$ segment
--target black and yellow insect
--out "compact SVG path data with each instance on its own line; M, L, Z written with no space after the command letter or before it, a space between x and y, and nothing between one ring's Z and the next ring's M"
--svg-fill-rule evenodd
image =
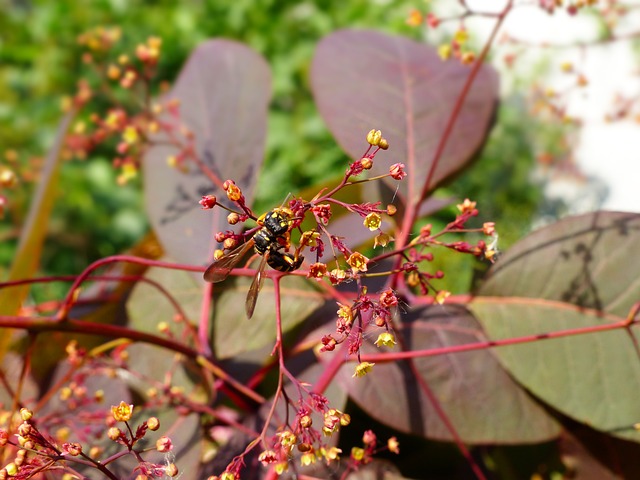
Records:
M252 248L258 254L262 256L260 263L247 295L245 306L247 317L252 318L258 295L264 281L264 270L267 265L280 272L289 272L300 268L304 258L300 256L283 251L288 242L288 237L294 220L292 212L286 208L276 208L263 215L258 221L262 226L248 241L214 261L206 270L204 274L204 280L214 283L220 282L226 279L230 272Z

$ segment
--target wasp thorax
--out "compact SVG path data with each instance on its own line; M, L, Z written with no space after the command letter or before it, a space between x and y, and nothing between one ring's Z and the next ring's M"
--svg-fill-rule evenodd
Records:
M264 226L275 236L280 236L285 234L290 229L291 223L291 215L286 210L282 209L276 209L269 212L265 215L264 222Z

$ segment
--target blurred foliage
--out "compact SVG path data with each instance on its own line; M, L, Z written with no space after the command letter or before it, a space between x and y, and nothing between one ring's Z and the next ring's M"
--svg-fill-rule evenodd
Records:
M88 3L38 0L0 0L0 153L15 149L23 166L23 172L33 172L32 159L43 155L50 143L60 114L61 97L74 92L77 81L86 74L77 40L78 35L98 25L121 27L123 35L120 45L124 51L132 51L136 44L155 34L163 39L159 79L173 80L192 49L206 38L225 37L244 42L265 56L273 71L274 83L265 164L258 184L257 211L281 202L285 195L341 174L348 159L329 134L317 112L310 93L308 70L316 43L328 33L344 27L372 28L419 38L421 29L408 26L404 20L416 3L404 0L352 1L325 0L321 2L236 0L232 1L156 1L94 0ZM129 248L148 229L137 182L121 188L115 184L108 151L84 161L68 161L63 169L60 192L43 261L46 273L79 273L90 261ZM468 197L479 202L483 221L497 220L502 245L510 244L527 229L540 199L539 189L530 183L533 156L527 121L522 119L522 106L514 102L502 105L497 124L479 161L450 185L445 193L460 199ZM13 209L0 225L2 240L15 237L29 203L29 189L16 189L11 199ZM10 241L3 241L0 250L0 269L9 264L13 246ZM469 282L459 280L457 291ZM434 222L448 220L449 213Z

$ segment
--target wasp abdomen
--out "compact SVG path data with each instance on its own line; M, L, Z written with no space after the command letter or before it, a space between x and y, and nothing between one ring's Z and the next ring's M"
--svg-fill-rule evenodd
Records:
M255 250L258 254L263 255L270 249L273 244L276 240L269 230L262 228L253 236Z
M299 269L304 260L304 257L296 257L292 254L272 249L267 259L268 265L275 270L282 272L289 272Z

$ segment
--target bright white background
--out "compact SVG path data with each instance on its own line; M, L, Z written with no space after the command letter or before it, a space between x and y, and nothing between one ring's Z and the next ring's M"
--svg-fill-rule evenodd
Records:
M546 86L562 92L576 78L562 72L561 63L568 61L587 77L588 87L574 90L569 99L567 113L584 121L573 156L585 178L581 181L575 178L563 178L561 174L551 180L546 193L551 196L561 196L573 203L572 214L600 208L609 210L640 211L640 120L631 118L615 122L607 122L604 116L612 111L617 93L629 97L640 97L640 53L634 53L630 41L626 40L581 48L528 48L526 55L518 57L510 73L505 66L502 55L515 49L499 45L494 65L507 76L515 74L527 79L534 67L546 59L549 63L549 74L540 80ZM592 16L583 12L571 17L561 9L550 15L534 4L516 7L508 16L498 38L502 33L535 44L545 41L552 44L569 45L591 41L598 36L598 23ZM465 24L477 43L487 38L496 19L475 18ZM620 19L615 33L620 34L640 31L640 7ZM505 0L468 0L467 4L474 10L500 11ZM442 14L461 11L457 2L440 2L435 5L437 13L441 8ZM503 89L514 88L504 81ZM455 30L455 25L450 23L445 28ZM640 2L624 2L639 7ZM640 114L640 108L635 109L636 114Z

